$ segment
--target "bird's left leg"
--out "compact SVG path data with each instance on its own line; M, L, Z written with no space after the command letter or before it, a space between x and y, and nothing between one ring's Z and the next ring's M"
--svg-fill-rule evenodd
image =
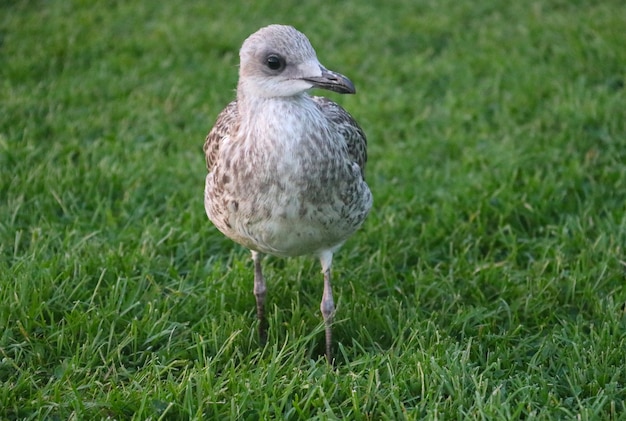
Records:
M259 323L258 331L259 333L259 339L261 346L265 345L267 338L267 326L264 314L264 308L266 293L266 286L264 277L262 273L261 261L264 255L255 251L251 251L252 257L254 264L254 286L253 290L256 300L257 316Z
M322 300L320 305L320 309L322 313L325 325L326 357L328 363L332 365L332 323L335 309L331 285L331 271L333 252L331 251L325 251L320 254L320 260L322 268L322 272L324 277L324 286Z

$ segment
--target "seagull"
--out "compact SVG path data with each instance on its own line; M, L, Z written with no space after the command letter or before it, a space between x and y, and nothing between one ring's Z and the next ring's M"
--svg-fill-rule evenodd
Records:
M260 343L265 345L267 337L264 309L267 287L262 271L262 259L265 254L282 257L308 255L317 257L321 263L324 285L320 308L325 325L326 359L332 364L332 324L335 308L331 287L331 268L333 255L363 223L372 206L372 194L364 179L364 169L367 158L365 134L351 115L335 102L323 97L310 96L308 91L315 87L343 94L354 94L356 90L352 82L345 76L327 69L320 63L308 37L291 26L271 25L262 28L248 37L241 47L237 96L218 116L214 126L207 136L203 147L208 171L205 184L204 203L208 218L224 235L250 250L254 266L254 284Z

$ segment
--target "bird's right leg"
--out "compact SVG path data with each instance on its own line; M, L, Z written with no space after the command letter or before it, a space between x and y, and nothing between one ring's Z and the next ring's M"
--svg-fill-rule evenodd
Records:
M320 309L322 313L325 325L326 357L328 363L332 365L333 361L332 352L332 324L335 308L332 292L331 283L331 268L333 255L332 251L323 251L320 256L320 261L322 266L322 270L324 278L324 284L322 300L320 305Z
M264 313L264 308L266 293L266 287L265 280L262 273L261 261L264 255L255 251L251 251L252 257L254 264L254 287L253 291L256 299L257 316L259 323L258 331L259 333L259 339L261 346L265 345L267 338L267 326Z

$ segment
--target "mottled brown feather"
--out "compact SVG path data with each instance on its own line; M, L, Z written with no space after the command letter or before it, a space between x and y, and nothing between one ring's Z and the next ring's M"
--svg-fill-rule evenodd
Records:
M318 105L328 119L336 125L338 132L342 134L346 143L350 158L359 165L364 176L367 159L367 140L364 132L353 117L344 109L339 105L328 98L315 96L312 98ZM208 171L211 172L214 164L216 162L220 144L225 137L236 130L233 126L238 122L237 100L228 104L222 112L218 115L214 126L207 136L203 147Z
M211 172L214 165L217 159L220 145L223 139L236 131L235 125L238 124L238 120L237 100L230 102L218 116L213 127L206 137L203 147L208 171Z
M324 113L327 118L336 125L338 132L342 134L347 145L349 157L358 164L361 169L363 176L365 176L365 165L367 161L367 140L365 134L356 121L346 110L328 98L315 96L311 98L317 103Z

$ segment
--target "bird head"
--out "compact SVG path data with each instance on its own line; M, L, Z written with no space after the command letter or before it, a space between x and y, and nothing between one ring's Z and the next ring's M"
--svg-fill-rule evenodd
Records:
M308 90L316 87L340 93L355 93L355 88L351 81L343 75L326 69L319 61L315 51L306 36L291 26L275 25L270 25L259 30L245 40L240 51L240 64L238 93L244 96L252 95L256 97L289 97L299 95Z

